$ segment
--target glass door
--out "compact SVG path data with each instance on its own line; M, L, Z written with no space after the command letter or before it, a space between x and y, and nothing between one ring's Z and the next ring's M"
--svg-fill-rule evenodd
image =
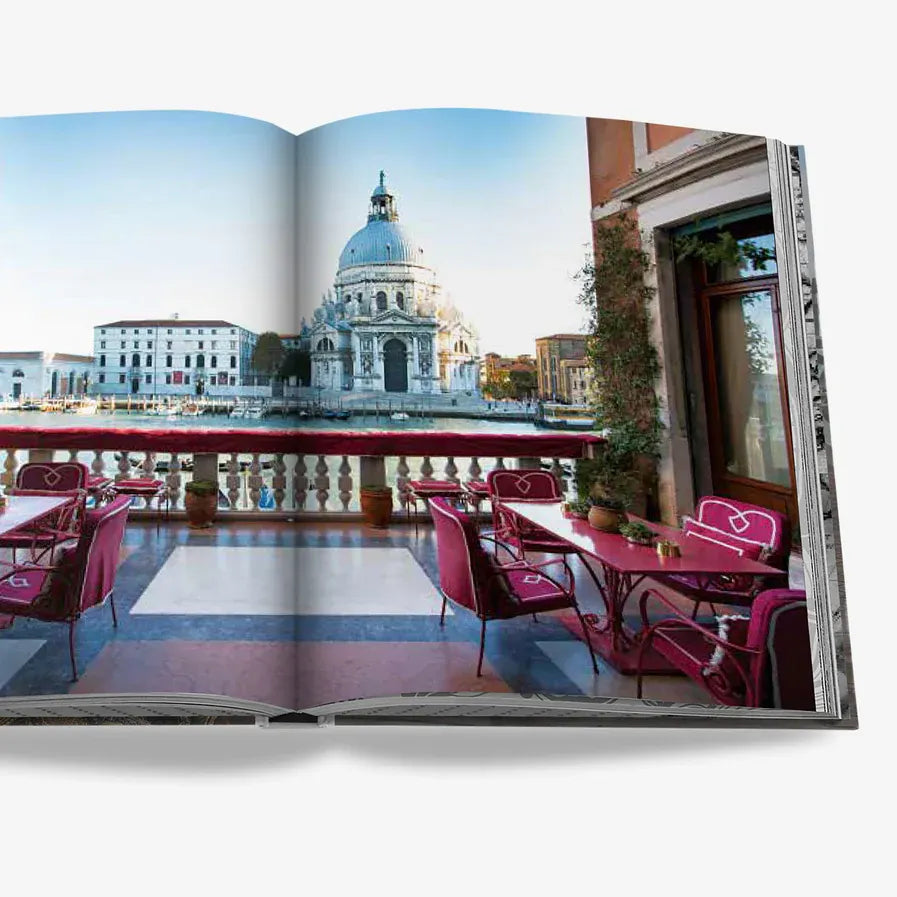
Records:
M775 278L754 278L747 282L704 288L700 295L700 310L703 326L702 345L709 444L714 493L786 512L796 526L797 521L787 389L782 356L777 283Z

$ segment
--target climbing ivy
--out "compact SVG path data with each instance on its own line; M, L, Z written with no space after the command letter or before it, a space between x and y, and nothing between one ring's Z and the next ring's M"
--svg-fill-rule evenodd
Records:
M595 497L605 497L627 503L637 490L642 478L640 463L646 456L655 462L658 457L663 426L660 417L660 404L655 387L661 370L657 350L651 338L649 304L655 291L644 280L650 261L640 245L637 227L631 219L623 217L604 222L595 229L594 256L589 255L577 276L580 286L579 302L588 312L587 356L592 370L596 427L605 432L609 442L595 459L580 465L577 478L580 492L585 489Z

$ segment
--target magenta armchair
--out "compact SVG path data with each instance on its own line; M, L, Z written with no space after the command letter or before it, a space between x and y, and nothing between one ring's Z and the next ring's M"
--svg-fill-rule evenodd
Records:
M502 501L560 504L563 496L556 478L550 472L542 470L502 470L492 470L486 478L493 511L494 534L499 543L512 549L512 554L524 560L527 551L564 555L577 554L577 549L535 525L520 520L502 508Z
M82 614L89 608L109 600L114 626L118 624L112 594L120 557L120 549L126 524L130 498L123 496L104 506L86 512L77 544L62 549L55 564L49 567L33 564L3 565L4 572L0 576L0 615L31 618L48 622L69 623L69 647L73 681L78 679L75 651L75 625Z
M715 496L704 496L698 503L694 518L686 518L683 527L683 541L694 540L714 545L744 557L765 563L782 571L781 575L761 577L720 575L709 579L690 575L672 575L663 579L678 592L692 599L695 603L692 617L696 617L701 603L719 604L749 607L760 592L768 589L788 587L788 565L792 531L786 515L759 506Z
M87 499L88 468L85 464L73 461L50 462L28 462L19 468L14 487L8 490L9 495L41 495L66 496L72 499L71 503L58 510L40 525L7 534L0 538L0 548L11 549L14 561L17 550L31 549L33 561L45 551L51 552L60 541L77 538Z
M766 590L754 598L749 617L737 615L719 616L711 626L706 626L680 613L675 604L656 590L648 589L640 598L640 611L644 628L639 637L637 697L642 698L643 683L642 662L649 649L653 648L679 670L703 687L719 702L726 705L814 710L815 705L805 592L783 589ZM652 624L648 621L646 605L649 599L659 601L672 615Z
M443 597L440 625L444 625L446 604L449 600L475 614L481 621L477 676L481 676L487 621L572 608L579 618L595 675L598 670L586 627L576 601L574 578L569 566L562 557L538 564L517 560L501 565L495 556L484 548L474 522L469 515L454 508L444 498L433 498L430 504L435 527L440 586ZM559 569L558 576L563 575L563 583L544 571L553 566Z

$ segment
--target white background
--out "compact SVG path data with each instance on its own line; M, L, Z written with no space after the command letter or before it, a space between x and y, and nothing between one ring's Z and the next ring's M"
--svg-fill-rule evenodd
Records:
M404 106L473 105L645 120L772 135L806 145L861 730L854 732L769 732L383 729L280 732L179 729L0 729L0 820L3 894L248 893L266 891L443 894L759 893L834 892L890 863L894 781L885 729L893 711L894 656L894 392L891 360L894 341L893 45L875 4L689 3L481 3L153 4L9 4L0 17L0 115L144 108L196 108L252 115L297 130L347 115ZM877 894L888 887L876 882L861 890ZM3 319L22 312L3 306Z

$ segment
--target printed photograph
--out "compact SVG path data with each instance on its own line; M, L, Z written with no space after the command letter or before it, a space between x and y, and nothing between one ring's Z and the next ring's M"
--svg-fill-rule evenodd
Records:
M0 120L0 296L7 312L0 336L0 699L45 696L209 696L265 713L315 710L346 702L414 695L534 695L680 706L816 711L787 370L767 144L763 137L642 122L470 109L424 109L373 114L325 125L297 137L263 121L201 112L96 113Z

